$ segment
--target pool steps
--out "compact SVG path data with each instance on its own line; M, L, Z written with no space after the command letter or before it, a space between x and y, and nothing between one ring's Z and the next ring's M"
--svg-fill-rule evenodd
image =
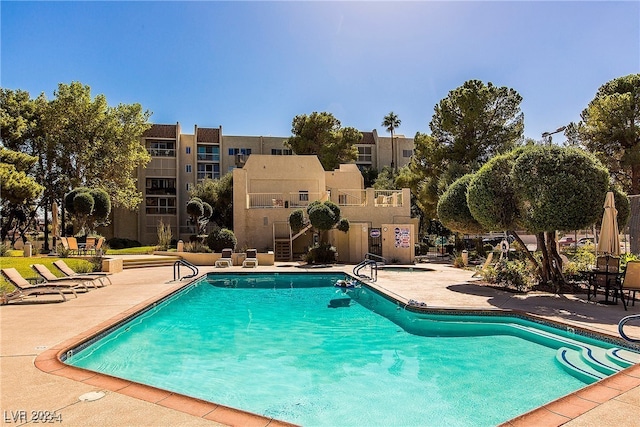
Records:
M464 328L467 332L474 330L479 333L485 332L494 333L499 329L502 333L513 334L513 330L519 330L525 334L528 339L553 348L557 348L556 359L560 366L570 374L584 382L590 384L640 362L640 354L621 348L615 347L606 349L538 328L515 323L511 324L494 324L479 322L458 322L436 321L425 319L419 320L431 322L429 329L439 335L455 334L455 329ZM573 333L569 328L568 333Z

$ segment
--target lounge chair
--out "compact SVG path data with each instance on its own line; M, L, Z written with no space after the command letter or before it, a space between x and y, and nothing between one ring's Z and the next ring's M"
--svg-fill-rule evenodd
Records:
M245 267L258 267L257 250L255 249L248 249L246 252L246 257L244 261L242 266Z
M93 278L84 278L58 277L49 270L45 265L41 264L34 264L30 266L34 271L48 283L53 283L58 282L69 283L76 290L82 289L85 292L89 290L87 284L91 284L94 288L98 287L93 282Z
M63 301L67 300L64 293L72 293L77 297L76 293L72 288L70 284L61 284L45 283L33 285L28 282L15 268L5 268L0 270L0 274L16 288L16 290L2 295L2 303L5 304L12 300L21 300L29 296L34 295L36 296L50 294L58 294L63 297Z
M634 307L635 303L636 292L640 290L640 261L628 261L625 272L623 277L622 282L621 292L628 291L627 303L625 304L628 306L630 301ZM622 295L623 303L624 301L624 295Z
M221 256L222 257L215 261L215 267L219 268L224 267L231 267L233 264L231 256L232 256L233 250L228 248L222 250Z
M106 279L111 285L111 279L108 277L111 273L101 272L78 273L69 267L64 260L60 259L61 260L54 261L53 265L61 272L67 277L74 278L79 278L87 276L90 277L94 277L98 279L102 287L105 285L103 279Z

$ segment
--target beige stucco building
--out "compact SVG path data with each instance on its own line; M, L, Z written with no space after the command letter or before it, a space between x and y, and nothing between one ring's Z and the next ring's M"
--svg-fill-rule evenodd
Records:
M301 165L296 164L301 156L292 156L292 152L284 145L288 137L223 135L222 127L212 128L194 126L192 133L184 133L180 123L172 124L155 124L143 135L143 142L151 157L150 163L137 171L138 189L142 194L144 200L136 212L115 210L112 224L101 232L108 237L123 237L137 240L145 244L157 244L157 229L160 222L170 225L174 237L187 241L194 231L188 220L186 209L190 191L194 185L206 179L217 179L229 172L242 169L254 155L276 158L274 162L283 164L282 169L289 172L305 170L295 186L285 180L279 185L274 175L270 179L266 176L255 182L248 193L254 194L306 190L310 199L325 194L341 206L347 219L357 200L371 202L376 196L363 190L362 176L357 169L371 168L380 170L385 166L396 165L400 167L408 163L413 152L413 139L394 134L393 145L391 138L378 136L377 131L362 132L363 138L357 146L359 155L355 165L342 165L339 170L325 174L317 161L303 160ZM256 246L260 249L274 248L272 229L267 240L263 237L252 245L250 240L239 241L239 245ZM332 189L361 189L363 196L337 192ZM289 209L284 209L281 216L272 220L278 222L285 222ZM234 195L235 199L236 178L234 173ZM257 214L251 212L247 217L254 218ZM262 188L267 182L274 187ZM270 166L269 171L274 173L274 168ZM367 222L380 224L377 220Z
M362 175L356 164L344 164L334 171L324 171L316 156L300 156L284 157L265 155L251 155L244 166L233 171L234 193L234 230L240 248L256 248L260 251L275 251L275 260L284 261L297 260L314 242L314 232L309 227L295 235L291 231L288 220L290 213L297 209L306 209L310 202L330 200L340 207L342 217L350 221L350 229L348 233L332 230L328 240L337 248L339 262L360 262L367 253L378 254L388 259L409 263L413 262L413 247L416 239L417 221L410 216L410 189L394 190L365 189ZM396 233L395 228L403 230Z

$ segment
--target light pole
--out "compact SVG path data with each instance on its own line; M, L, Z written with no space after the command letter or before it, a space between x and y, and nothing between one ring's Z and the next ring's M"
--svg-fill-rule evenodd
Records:
M549 145L551 145L552 141L552 139L551 135L564 131L566 128L566 126L563 126L559 128L552 132L546 132L542 133L542 135L543 141L544 141Z

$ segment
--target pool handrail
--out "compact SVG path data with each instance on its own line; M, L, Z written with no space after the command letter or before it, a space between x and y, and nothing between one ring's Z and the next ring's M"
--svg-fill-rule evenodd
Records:
M629 320L636 319L640 319L640 314L636 314L634 315L630 315L625 317L621 319L618 325L618 330L621 337L630 342L635 343L640 343L640 339L635 339L630 337L624 333L623 329L625 325Z
M174 266L174 276L173 281L179 281L185 279L196 277L199 273L197 266L183 259L175 261ZM189 268L192 272L192 274L186 275L180 278L180 265L183 265Z
M356 277L368 279L374 282L378 281L377 280L378 263L370 259L365 259L353 268L353 273ZM360 269L361 270L367 266L369 266L371 270L371 275L369 276L360 273Z

